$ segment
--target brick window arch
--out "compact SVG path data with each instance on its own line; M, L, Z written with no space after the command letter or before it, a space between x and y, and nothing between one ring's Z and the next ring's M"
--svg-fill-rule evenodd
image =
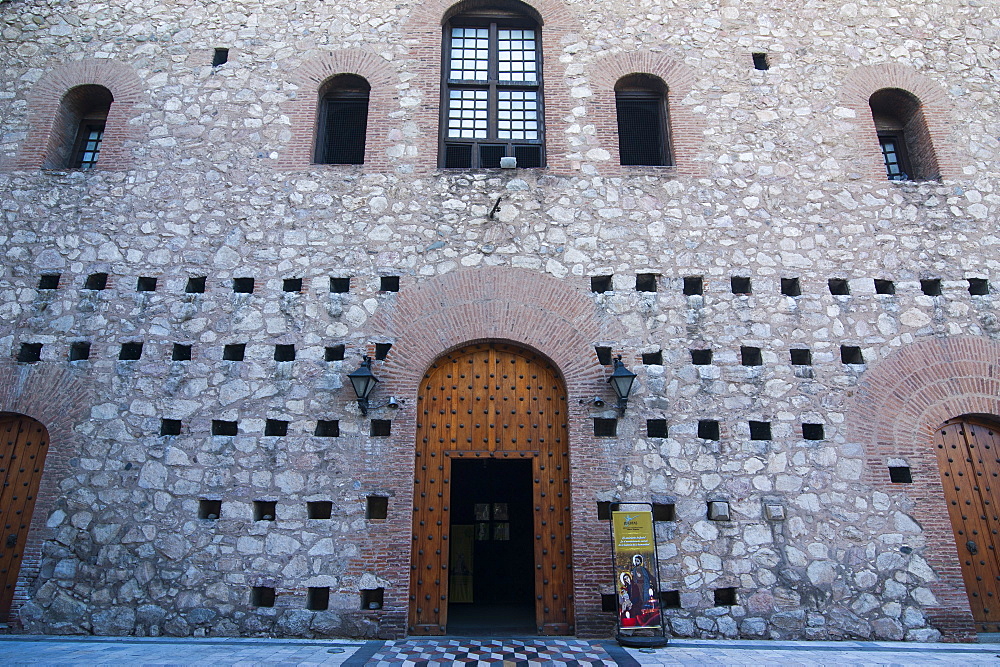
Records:
M870 96L869 103L888 179L893 180L935 180L941 177L934 148L925 118L921 101L910 92L899 88L882 88Z
M667 98L667 87L663 80L653 75L640 73L628 75L619 79L614 88L619 135L619 152L621 165L669 166L673 164L670 142L669 121Z
M445 168L498 168L502 157L516 157L518 167L541 167L545 165L542 78L541 20L535 11L523 3L511 1L493 4L467 2L458 4L444 22L442 70L439 166Z
M73 87L62 98L51 135L45 168L58 169L62 168L87 169L94 167L97 163L108 117L114 98L112 93L104 86L92 84Z
M366 79L355 74L338 74L326 81L319 91L318 124L315 162L323 164L364 164L369 98L371 87Z

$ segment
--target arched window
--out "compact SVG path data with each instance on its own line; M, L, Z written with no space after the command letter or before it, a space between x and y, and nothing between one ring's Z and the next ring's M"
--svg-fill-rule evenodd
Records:
M98 160L108 115L113 99L112 93L105 87L98 85L82 85L71 89L62 98L59 109L59 113L54 126L56 130L52 136L52 144L46 168L54 168L88 169L95 166Z
M634 74L620 78L615 86L620 160L621 165L636 165L669 166L673 164L670 143L667 103L667 87L661 79L649 74Z
M940 177L937 161L923 112L920 100L908 91L896 88L884 88L875 93L868 99L880 145L887 176L891 180L934 180Z
M328 164L364 164L370 85L364 78L353 74L339 74L328 80L320 90L320 98L316 152L316 162Z
M468 8L449 18L444 25L440 168L498 168L502 157L514 157L519 168L545 166L542 98L540 21L530 8L518 2L488 5L466 4Z

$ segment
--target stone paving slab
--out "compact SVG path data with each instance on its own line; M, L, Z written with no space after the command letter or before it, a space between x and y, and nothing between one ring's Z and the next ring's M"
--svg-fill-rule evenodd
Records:
M450 664L502 665L512 667L605 665L609 666L780 665L784 667L827 665L885 666L934 665L1000 665L1000 645L980 644L932 644L881 642L808 642L674 639L667 648L652 650L623 649L608 641L586 641L569 638L504 640L456 638L414 639L391 642L341 639L315 640L221 638L195 639L154 638L70 637L0 635L0 665L154 665L247 667L257 665L344 665L348 667L426 667Z

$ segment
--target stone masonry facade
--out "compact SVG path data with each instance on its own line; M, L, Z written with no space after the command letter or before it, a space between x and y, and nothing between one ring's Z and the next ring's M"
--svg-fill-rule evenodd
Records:
M51 442L9 626L35 633L158 636L401 636L407 633L417 384L436 357L476 341L504 341L539 351L558 367L568 389L576 635L609 636L616 618L601 603L615 593L608 530L598 503L649 502L674 506L673 520L656 523L661 589L677 595L666 615L669 634L688 637L963 640L975 634L932 442L936 427L960 415L1000 416L1000 311L992 284L1000 280L1000 133L1000 8L981 0L819 2L531 0L522 5L541 19L546 167L538 169L438 169L442 20L464 7L445 0L332 2L240 0L204 5L168 0L3 0L0 20L0 412L31 416L46 426ZM634 72L654 75L665 84L673 166L621 166L614 84ZM887 181L868 98L887 87L918 97L939 179ZM331 76L360 75L371 85L364 165L313 164L319 90ZM113 96L98 164L84 171L53 163L67 91L100 86ZM613 409L607 354L618 354L639 377L625 413ZM369 354L381 382L364 416L345 377ZM328 609L307 609L310 589L329 589ZM708 520L709 501L729 502L730 520ZM372 497L389 499L385 519L365 514ZM909 468L913 483L892 483L888 467ZM331 503L330 518L309 518L309 503ZM597 435L596 420L616 420L614 435ZM361 608L372 590L385 596L380 608ZM260 590L274 590L274 606L259 603ZM754 69L753 53L765 54L769 69ZM218 48L228 49L228 63L212 66Z

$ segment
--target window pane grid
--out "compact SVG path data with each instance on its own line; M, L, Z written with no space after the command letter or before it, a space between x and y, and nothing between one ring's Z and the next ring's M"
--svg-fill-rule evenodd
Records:
M538 116L537 91L499 90L498 95L498 119L497 136L501 139L529 140L538 139Z
M487 138L488 120L488 90L470 90L449 90L448 127L448 138L481 139Z
M889 180L908 180L907 176L903 171L901 166L895 137L880 137L880 141L886 169Z
M451 65L449 78L455 80L487 81L488 76L489 54L489 28L453 28L451 34Z
M87 126L85 130L85 137L80 150L80 154L79 167L86 169L91 168L97 163L104 130L104 126Z
M536 68L537 61L535 35L534 30L520 30L500 29L498 33L498 77L500 81L523 82L535 83L537 79Z

